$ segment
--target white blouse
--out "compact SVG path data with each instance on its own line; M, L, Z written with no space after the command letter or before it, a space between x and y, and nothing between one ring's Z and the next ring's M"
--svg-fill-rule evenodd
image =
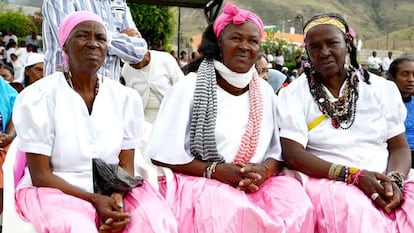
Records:
M280 118L279 124L281 128L280 136L284 138L290 139L299 143L310 152L322 159L331 162L349 166L352 166L378 172L385 172L388 159L387 140L405 131L404 122L406 115L406 111L397 87L393 82L388 81L381 77L371 74L370 79L371 84L365 83L361 76L359 84L359 97L357 101L355 121L349 129L334 128L331 123L331 118L327 118L313 129L309 131L307 125L322 114L310 93L308 84L305 74L290 84L279 93L279 98L278 111ZM331 95L330 102L335 98Z
M196 73L190 73L183 80L176 84L170 92L165 97L163 101L157 118L154 124L150 141L146 149L145 154L155 160L169 164L186 164L191 162L194 158L190 152L190 135L191 115L196 78ZM225 158L226 162L232 162L240 146L242 137L247 127L249 111L249 93L247 92L239 96L233 96L222 89L217 87L217 98L218 106L216 122L215 134L218 152ZM252 163L260 162L270 157L281 161L281 151L277 121L277 115L276 111L277 97L273 92L272 88L266 81L261 79L261 86L263 101L263 117L260 134L260 137L256 153L251 160Z
M84 99L68 85L63 74L58 72L36 82L22 91L17 97L14 108L13 119L19 140L17 147L22 151L51 156L51 164L54 174L70 183L90 192L93 192L92 173L92 158L98 157L109 163L119 163L119 152L124 149L133 149L139 147L143 128L144 117L141 98L137 92L107 78L100 78L99 91L95 99L90 116ZM33 185L27 168L25 174L18 188L26 187Z

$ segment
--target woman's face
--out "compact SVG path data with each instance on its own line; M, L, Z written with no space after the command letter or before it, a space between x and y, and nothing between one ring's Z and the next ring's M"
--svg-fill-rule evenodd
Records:
M42 78L43 78L44 74L43 76L44 63L42 62L26 68L25 71L26 76L27 74L28 80L29 81L27 81L29 85L33 83Z
M309 30L305 39L307 53L308 51L309 58L313 66L322 78L328 78L340 74L344 74L345 68L344 70L345 59L348 52L347 47L347 43L345 39L345 36L342 31L335 26L331 25L320 25Z
M393 80L397 85L400 91L404 97L407 97L414 94L414 62L408 61L403 61L398 65L397 70L396 77L393 77Z
M8 82L12 82L14 81L14 77L8 69L4 68L0 68L0 76L2 76L4 80Z
M91 21L87 21L79 24L72 30L63 48L68 57L68 61L70 66L89 69L94 68L98 68L103 62L105 58L107 50L107 38L106 31L103 25L97 22Z
M255 24L251 22L247 21L243 24L239 25L229 24L223 31L219 40L219 45L221 49L222 54L223 64L227 66L231 71L239 73L246 73L255 63L256 58L259 51L259 45L260 41L259 30Z

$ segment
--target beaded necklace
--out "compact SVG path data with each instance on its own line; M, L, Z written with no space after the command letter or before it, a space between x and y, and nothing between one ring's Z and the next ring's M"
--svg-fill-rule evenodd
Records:
M64 75L67 82L70 87L74 90L75 90L72 80L72 75L70 71L66 71L68 72L64 72ZM95 91L94 95L97 96L97 95L99 91L99 79L97 76L96 80Z
M340 96L337 101L332 102L328 100L328 95L326 91L323 87L319 76L314 72L312 72L308 81L310 87L310 91L320 110L324 114L330 117L332 126L335 128L349 129L352 125L355 119L356 107L359 94L358 93L358 89L359 79L355 71L347 72L347 76Z

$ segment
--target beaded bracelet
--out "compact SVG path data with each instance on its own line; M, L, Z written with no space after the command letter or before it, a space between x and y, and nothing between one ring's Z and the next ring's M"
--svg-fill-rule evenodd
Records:
M263 163L261 164L265 167L266 171L266 179L269 179L272 175L270 167L265 163Z
M405 175L403 173L396 171L392 171L388 173L387 176L393 179L397 186L400 190L402 193L403 189L403 186L405 178Z

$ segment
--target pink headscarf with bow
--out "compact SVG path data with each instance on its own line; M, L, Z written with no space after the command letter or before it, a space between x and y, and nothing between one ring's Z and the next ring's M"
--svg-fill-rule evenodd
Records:
M58 37L59 43L62 48L66 42L72 30L79 24L83 22L90 21L98 22L98 23L102 24L105 28L106 30L105 24L101 18L97 15L93 13L86 11L78 11L68 15L62 20L58 30ZM67 61L67 55L63 54L63 60L62 66L66 65Z
M227 25L232 24L239 25L244 23L247 21L249 21L253 23L258 27L259 31L260 38L264 37L263 36L264 30L264 26L262 21L257 15L252 12L246 10L240 9L231 3L229 2L224 6L223 11L223 13L217 17L217 18L214 23L213 28L215 34L218 39L220 35L223 30Z

